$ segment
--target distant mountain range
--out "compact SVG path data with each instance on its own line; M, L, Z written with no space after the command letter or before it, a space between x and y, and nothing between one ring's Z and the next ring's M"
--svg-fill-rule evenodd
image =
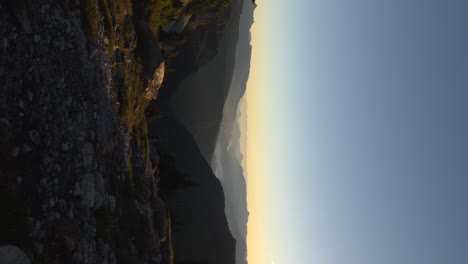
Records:
M160 136L160 151L174 156L176 168L191 182L191 186L176 191L171 195L169 203L172 215L176 220L177 226L173 232L176 262L201 261L218 264L247 263L246 257L247 253L246 241L248 216L246 198L246 185L242 163L243 155L241 151L238 106L244 95L249 72L251 52L250 39L250 28L253 22L253 12L255 5L249 0L231 1L230 16L222 30L214 26L206 26L187 32L189 41L178 57L174 58L177 71L168 75L157 100L151 107L163 115L149 130ZM218 159L222 170L214 163Z
M247 263L247 245L246 245L248 213L247 208L247 203L245 161L246 112L245 92L250 70L251 52L252 48L250 44L251 37L250 33L250 29L253 23L253 14L255 7L249 0L245 0L244 6L241 16L239 27L239 38L237 44L234 73L228 95L224 106L223 117L215 150L212 160L212 167L216 175L220 180L224 189L226 202L226 207L225 209L230 230L236 240L236 264L242 264Z

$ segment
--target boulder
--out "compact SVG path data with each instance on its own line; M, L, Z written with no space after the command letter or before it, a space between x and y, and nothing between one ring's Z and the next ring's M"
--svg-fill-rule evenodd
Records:
M99 263L108 264L108 262L109 264L108 257L110 250L110 246L103 241L102 239L98 239L96 245L97 252L99 261Z
M114 196L110 195L107 198L107 204L109 207L112 213L114 213L116 206L116 200Z
M103 176L99 173L95 173L95 179L94 177L95 183L95 195L94 204L95 208L99 208L103 203L105 199L105 185Z
M83 166L86 171L89 172L95 169L96 169L97 166L94 155L94 148L92 144L91 143L87 143L83 145L82 150L82 154Z
M80 191L81 205L84 207L89 208L94 206L95 200L95 184L94 175L90 173L86 173L82 178L80 184Z
M73 189L72 193L74 197L75 196L80 196L81 192L80 188L80 184L79 183L75 183Z
M72 252L76 249L76 245L75 241L72 237L65 235L63 237L63 241L65 246L68 251Z
M30 132L29 130L29 135L32 142L37 145L40 144L40 138L39 134L37 130L31 130Z
M1 42L1 45L2 49L7 49L8 47L8 40L7 38L3 38Z
M6 246L0 246L0 263L5 264L29 264L31 263L29 259L23 251L17 247L9 245L4 245Z
M20 26L20 31L21 29L22 33L31 34L32 32L32 28L30 20L28 15L26 9L22 9L22 10L17 12L15 15L16 19Z

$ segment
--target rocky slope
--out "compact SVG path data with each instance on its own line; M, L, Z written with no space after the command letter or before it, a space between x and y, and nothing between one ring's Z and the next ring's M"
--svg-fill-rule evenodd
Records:
M172 190L166 195L173 221L173 241L176 263L189 263L195 261L194 263L223 264L235 264L236 242L228 227L225 211L224 191L219 181L213 173L208 163L204 158L190 133L179 123L175 120L166 116L153 128L161 136L160 150L162 151L160 167L161 177L161 183L165 183L167 175L175 175L166 166L168 158L173 160L172 170L176 170L181 180L170 183Z
M240 15L243 7L243 1L236 0L231 2L230 12L222 29L211 26L212 28L204 27L189 33L189 40L185 48L174 62L177 69L174 80L169 74L167 81L173 89L165 89L158 100L160 112L172 114L193 136L205 159L210 163L223 116L223 110L229 90L232 79L235 64L236 48L239 32Z
M148 153L149 138L144 135L146 124L144 120L145 89L158 89L144 84L152 80L141 75L138 69L144 67L148 72L155 71L137 62L135 48L139 41L134 29L136 17L132 15L135 6L129 1L114 2L74 1L10 1L0 3L0 139L0 197L2 215L0 222L0 244L13 245L22 250L30 261L37 263L170 263L172 259L168 236L168 216L165 205L158 195L156 184L159 177L153 168L158 157L149 158ZM105 24L106 14L117 18L117 13L105 13L106 8L123 14L124 25L115 19L112 39ZM162 57L156 44L156 52Z
M224 208L224 194L221 186L184 128L158 119L161 108L150 106L152 100L171 88L174 82L170 82L160 87L177 65L181 67L175 70L183 74L187 69L173 62L185 58L178 54L180 45L188 38L200 37L197 32L219 32L230 13L229 1L204 1L136 0L73 0L62 1L48 0L9 0L0 3L0 204L2 211L0 222L0 251L0 263L108 263L174 263L172 244L177 245L180 260L228 264L234 259L235 242L228 228ZM186 152L191 160L181 169L185 173L189 170L199 188L187 189L185 193L174 196L172 185L167 183L178 179L179 170L168 170L167 159L160 160L159 153ZM164 32L163 27L182 16L190 16L185 32ZM189 220L184 226L184 232L173 232L170 212L197 217L180 217ZM170 146L157 140L166 132L174 132L171 137L184 145ZM208 61L217 51L209 51L198 55L195 61ZM149 123L156 124L156 129L149 130ZM181 207L176 205L179 198L185 205Z

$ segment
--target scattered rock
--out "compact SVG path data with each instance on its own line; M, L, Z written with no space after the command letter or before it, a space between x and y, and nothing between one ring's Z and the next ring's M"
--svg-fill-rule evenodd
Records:
M94 148L92 144L91 143L87 143L83 145L82 150L82 155L83 165L84 169L88 172L93 170L97 168L97 165L94 156Z
M108 263L109 264L117 264L117 259L116 261L115 253L113 251L109 254ZM155 263L157 263L156 261Z
M89 59L93 59L96 55L97 54L97 50L96 48L92 48L89 52Z
M46 178L42 178L40 181L40 183L42 186L46 186L47 184L47 179Z
M8 119L2 118L0 120L0 145L5 147L10 140L10 137L12 132L10 127Z
M51 211L47 214L47 222L51 222L55 220L56 219L58 219L60 215L57 212Z
M15 246L6 245L4 246L0 246L0 263L5 264L29 264L31 263L29 259L26 255L22 250Z
M105 187L104 180L103 176L99 173L95 173L95 179L94 177L95 183L95 197L94 204L95 208L98 208L103 204L105 196Z
M58 207L59 212L64 212L66 210L67 206L67 202L65 200L61 199L59 199L56 204L57 204L57 209Z
M111 68L115 59L101 58L103 31L102 26L100 30L99 50L92 46L86 54L88 46L85 35L80 27L80 10L72 9L70 13L64 14L63 9L52 7L46 10L44 1L40 1L38 13L40 24L34 23L33 16L21 14L19 22L16 14L11 19L18 29L19 34L14 34L11 25L4 25L3 30L7 35L0 36L0 53L19 53L27 59L18 61L18 68L14 59L7 62L19 70L3 84L16 90L4 100L13 108L6 113L14 126L10 127L8 119L0 118L0 129L7 128L6 132L14 136L5 146L6 155L10 154L14 157L34 158L34 164L24 164L28 170L34 169L32 176L22 173L15 174L12 182L33 189L37 198L37 207L34 211L34 218L28 235L31 240L25 253L15 246L0 246L0 263L14 263L47 262L51 259L65 257L67 263L117 263L113 241L96 240L96 220L91 209L106 206L113 214L116 210L120 218L122 209L116 207L116 196L106 194L108 174L123 179L124 175L121 166L125 167L125 131L118 130L111 135L103 132L120 128L117 117L109 117L110 108L118 98L113 94L109 106L105 91L102 95L91 90L94 97L88 95L88 86L93 85L111 90L114 84ZM144 78L153 73L151 80L146 83L149 87L139 95L152 99L156 97L164 78L165 64L163 61L154 73L150 72ZM67 63L67 60L73 60L70 67L62 69L50 64L49 60ZM139 212L146 215L153 210L145 204L139 204ZM58 51L70 47L77 48L63 57ZM131 241L132 254L139 252L135 247ZM67 249L72 252L62 255L59 251ZM86 219L83 215L84 209L91 216ZM90 63L88 57L100 60ZM142 256L143 262L148 262L148 256ZM80 0L72 0L76 5L80 6ZM105 44L109 46L111 41L106 37ZM98 163L103 175L97 172ZM0 71L4 72L7 68L0 66ZM104 81L109 82L107 86L102 85ZM57 221L61 216L65 222ZM92 75L88 81L86 74ZM118 231L113 227L111 232ZM55 228L59 224L64 227ZM4 134L0 133L2 139Z
M63 38L61 37L57 39L52 41L52 46L55 48L57 48L61 51L63 51L65 46L65 43Z
M49 207L53 207L55 205L55 201L52 197L49 201Z
M142 215L146 216L151 217L152 213L152 211L149 207L144 204L140 203L138 200L134 200L134 204L137 209L141 215Z
M28 90L27 95L29 101L31 102L33 99L33 93L32 92Z
M110 246L103 241L102 239L98 239L96 245L98 256L99 259L100 257L99 263L108 263L108 255L110 250Z
M22 110L24 107L24 100L23 99L19 99L18 101L18 105Z
M50 34L49 36L48 34L45 38L45 42L48 44L50 44L51 38Z
M84 207L89 208L94 206L95 196L95 190L94 175L90 173L88 173L84 175L83 176L80 183L80 189L81 205Z
M7 49L8 47L8 39L7 38L3 38L1 44L2 49Z
M107 198L107 204L109 207L112 213L114 213L116 206L116 200L114 196L110 195Z
M44 249L44 245L42 243L36 242L35 242L33 246L34 246L34 250L37 255L41 255Z
M41 77L38 71L37 70L33 70L33 72L32 73L34 82L38 84L41 82ZM47 106L46 107L47 109Z
M15 158L19 155L19 148L18 147L14 147L11 152L12 157L16 157Z
M9 120L5 118L0 118L0 124L7 126L9 126Z
M37 130L31 130L29 133L29 134L31 141L37 145L40 144L40 140L39 133L38 134Z
M31 237L36 239L40 238L41 230L41 222L39 221L37 221L33 218L29 218L29 223L31 227L30 237L31 235Z
M51 139L50 135L46 135L44 142L47 147L49 147L51 144L52 139Z
M68 251L74 252L73 251L75 250L76 246L76 244L73 238L69 237L71 236L64 235L63 238L64 244Z
M23 151L26 153L28 153L32 151L32 148L27 144L23 144Z
M24 10L21 10L21 13L17 13L16 16L18 22L19 22L21 29L23 33L30 34L32 33L32 29L31 24L29 20L28 16L26 13L26 9L22 9Z
M73 217L74 219L73 208L71 207L69 208L68 208L67 212L66 212L68 217L72 219ZM70 206L72 205L71 203Z
M67 19L65 22L66 28L65 32L68 34L70 32L71 28L71 24Z
M46 165L46 166L51 164L53 160L53 158L49 157L51 156L45 155L42 161L43 161L43 164Z
M65 152L69 150L68 145L64 143L62 143L61 148L62 151Z
M79 183L75 183L74 187L73 188L73 193L72 191L73 196L80 196L80 185Z
M74 251L73 251L71 264L78 264L85 263L88 261L84 262L83 261L83 254L80 246L78 242L76 248Z

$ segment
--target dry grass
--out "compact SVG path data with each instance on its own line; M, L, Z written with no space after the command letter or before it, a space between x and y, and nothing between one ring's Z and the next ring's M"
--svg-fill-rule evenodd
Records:
M119 228L122 232L118 237L134 237L138 247L148 251L154 244L153 239L154 235L153 220L148 218L133 219L139 222L137 226L130 224L133 222L126 218L137 213L133 203L127 202L137 200L145 204L157 198L157 187L153 180L153 185L149 193L143 174L148 175L147 171L136 165L142 156L147 167L151 169L150 150L148 123L160 118L155 114L146 114L150 101L144 97L146 85L142 75L142 64L134 56L134 51L136 47L136 35L132 17L133 13L131 0L116 1L106 0L93 1L85 0L84 5L88 33L91 41L96 42L98 30L102 23L108 43L107 55L112 59L116 47L121 51L124 60L122 64L115 63L112 68L120 77L120 84L118 90L120 107L119 112L120 119L130 136L130 147L126 162L128 170L128 174L121 186L127 195L119 206L128 213L120 218L125 222L119 223ZM162 24L167 23L176 11L173 0L150 0L147 6L148 21L155 36L159 38L159 29ZM99 229L99 236L105 240L113 235L108 233L111 222L109 219L110 213L107 208L96 213ZM174 253L172 248L171 225L169 224L168 239L169 263L174 263ZM121 257L129 263L137 263L133 255L129 252L122 252ZM170 223L170 217L166 215L168 223Z
M150 0L147 5L146 9L148 16L148 22L156 38L158 38L159 34L159 28L165 25L171 21L179 11L181 7L180 1L168 0Z
M172 233L172 227L171 218L169 214L168 214L167 218L168 226L168 240L169 260L169 264L174 264L174 252L173 248Z
M96 1L90 0L85 0L83 4L84 10L83 14L84 13L86 20L86 27L90 40L94 43L96 42L98 34L100 21L100 14L98 4Z

